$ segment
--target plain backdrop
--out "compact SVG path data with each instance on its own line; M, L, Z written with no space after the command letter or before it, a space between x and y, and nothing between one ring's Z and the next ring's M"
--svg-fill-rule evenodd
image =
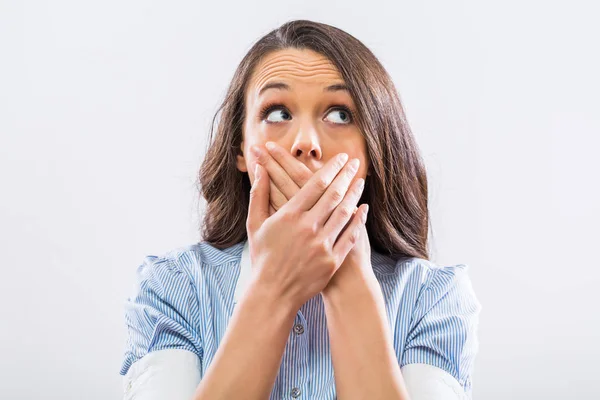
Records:
M124 302L133 288L136 268L146 256L197 242L200 206L194 181L206 148L209 126L236 66L255 40L290 19L304 18L332 24L346 30L371 48L394 79L429 171L432 226L431 258L438 264L466 263L482 308L479 330L480 346L473 377L475 399L600 399L600 340L598 233L600 222L599 157L600 103L598 6L580 1L321 1L248 2L148 1L0 1L0 324L0 399L119 399L122 392L120 370L125 345Z

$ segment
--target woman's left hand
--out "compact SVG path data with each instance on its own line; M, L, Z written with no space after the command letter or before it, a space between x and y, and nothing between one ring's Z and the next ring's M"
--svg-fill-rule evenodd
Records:
M251 147L258 162L267 169L271 182L270 187L271 209L269 213L273 214L298 192L311 177L313 173L309 168L286 151L280 146L273 142L268 142L266 148L255 146ZM371 262L371 248L366 228L363 223L355 244L338 270L331 279L323 292L324 296L333 293L359 293L365 289L372 289L379 286L371 286L377 282L373 272ZM356 209L353 218L360 217L361 212Z

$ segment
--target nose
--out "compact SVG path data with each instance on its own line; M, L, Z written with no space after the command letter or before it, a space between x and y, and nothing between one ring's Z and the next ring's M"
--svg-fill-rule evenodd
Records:
M292 147L291 152L294 156L305 162L312 158L317 161L322 159L322 152L318 140L315 135L305 135L299 134L296 141Z

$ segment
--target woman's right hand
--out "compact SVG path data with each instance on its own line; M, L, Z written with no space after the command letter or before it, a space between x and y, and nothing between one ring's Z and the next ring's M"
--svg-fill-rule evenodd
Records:
M246 224L253 268L252 277L252 284L274 295L279 300L295 308L294 312L308 300L322 291L326 286L356 242L362 224L361 220L353 215L363 189L360 184L365 181L361 178L348 188L358 169L358 158L346 163L348 157L346 153L341 153L327 162L288 202L273 215L269 217L270 195L270 180L267 170L257 162L255 173L255 179L251 189L248 216Z

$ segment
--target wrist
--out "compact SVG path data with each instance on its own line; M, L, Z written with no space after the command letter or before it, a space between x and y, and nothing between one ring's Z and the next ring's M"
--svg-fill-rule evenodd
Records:
M287 321L293 321L299 308L294 301L283 294L278 290L265 284L255 277L251 281L248 287L248 290L242 301L246 301L263 310L266 315L271 316L278 320Z
M350 265L342 265L334 275L321 293L325 296L333 296L360 295L371 291L375 289L379 288L379 283L373 271L372 267L366 268L354 268Z
M344 282L337 282L330 284L322 291L322 295L324 302L342 302L346 303L351 302L359 302L371 299L379 299L383 300L383 295L381 291L380 284L375 276L372 272L369 274L358 274L352 277L353 278L345 277Z

